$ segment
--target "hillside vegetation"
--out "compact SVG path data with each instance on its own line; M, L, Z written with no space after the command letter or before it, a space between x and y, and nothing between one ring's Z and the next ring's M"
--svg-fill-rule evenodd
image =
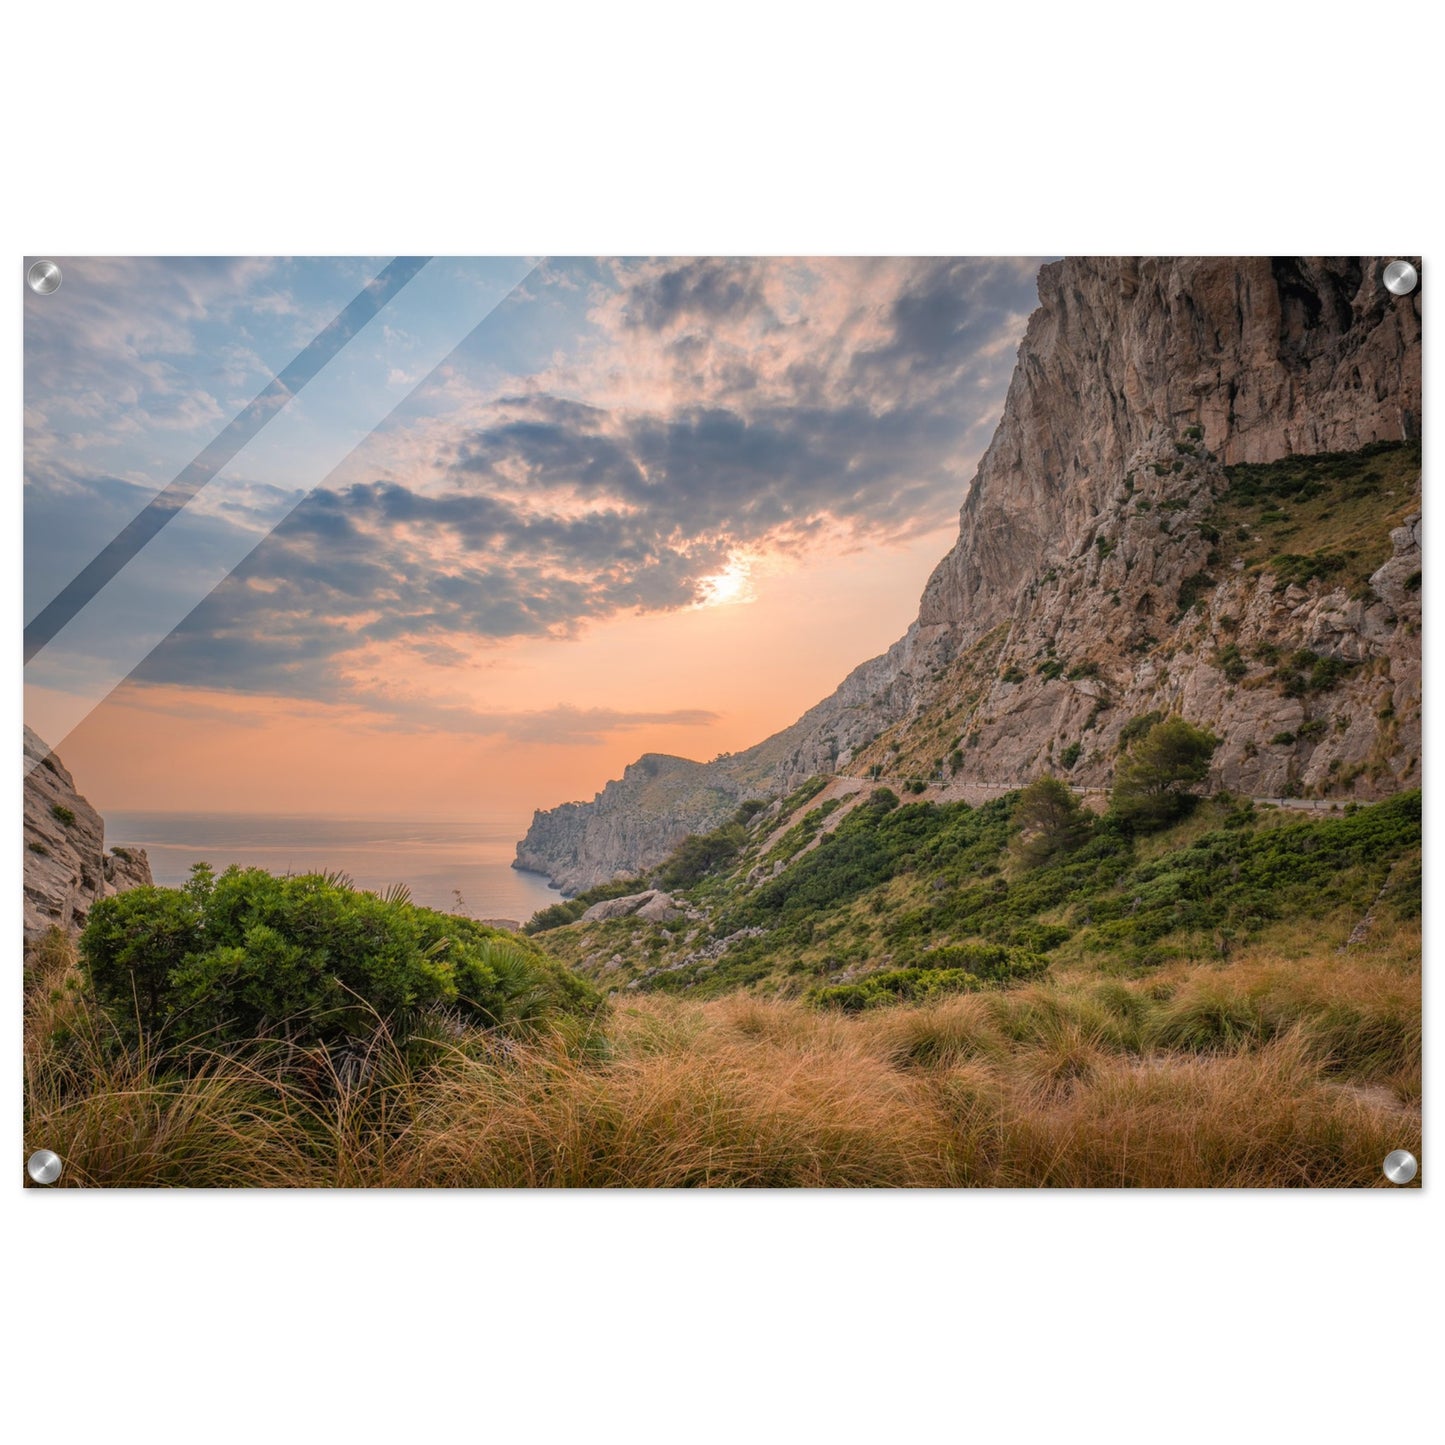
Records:
M720 830L688 841L650 879L615 882L603 894L667 879L679 918L581 921L585 897L546 910L523 939L322 878L277 879L250 869L196 877L188 890L140 889L95 907L78 954L58 929L27 960L25 1020L25 1143L63 1157L62 1185L287 1186L1375 1186L1391 1149L1421 1149L1420 794L1310 816L1187 791L1183 779L1214 740L1175 721L1149 722L1130 746L1131 776L1151 805L1094 818L1054 779L982 806L901 801L885 787L833 798L823 778L771 809L744 808Z
M676 896L687 914L662 925L628 917L586 924L538 915L534 937L606 988L712 997L743 987L772 995L864 1005L884 992L919 997L1071 972L1128 976L1175 961L1226 960L1248 941L1311 950L1341 946L1378 896L1402 920L1419 912L1420 795L1416 790L1376 804L1307 815L1222 795L1202 799L1187 817L1151 834L1131 831L1114 816L1088 821L1073 847L1032 866L1017 851L1014 822L1018 793L985 804L904 802L882 787L854 802L829 833L827 806L793 805L797 820L780 836L766 813L751 825L748 846ZM648 880L629 880L608 890L638 889Z

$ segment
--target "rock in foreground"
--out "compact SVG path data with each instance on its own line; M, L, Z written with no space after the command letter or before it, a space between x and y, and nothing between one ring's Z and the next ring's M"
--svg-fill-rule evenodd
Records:
M24 938L27 945L36 941L54 926L76 935L84 925L90 907L99 899L154 881L144 849L105 850L103 818L76 789L72 776L45 744L28 726L24 735Z

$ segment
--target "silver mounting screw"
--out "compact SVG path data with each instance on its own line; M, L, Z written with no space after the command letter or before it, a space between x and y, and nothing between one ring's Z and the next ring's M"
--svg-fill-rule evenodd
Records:
M1384 1175L1394 1184L1403 1185L1414 1179L1418 1169L1417 1159L1407 1150L1395 1150L1385 1157L1383 1166Z
M47 1185L54 1183L59 1177L63 1168L61 1158L51 1150L39 1150L31 1155L27 1162L27 1171L31 1179L38 1184Z
M1386 266L1383 273L1383 283L1390 292L1398 296L1408 295L1417 287L1419 278L1416 268L1406 261L1395 260Z
M62 280L61 268L55 263L45 259L32 264L27 271L26 280L31 290L38 295L49 295L58 289Z

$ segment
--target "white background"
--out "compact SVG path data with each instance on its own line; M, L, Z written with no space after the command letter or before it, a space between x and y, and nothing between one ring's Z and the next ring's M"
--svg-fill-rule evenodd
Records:
M20 255L50 253L1424 253L1439 240L1438 101L1424 6L1242 4L944 7L916 4L550 5L500 12L436 4L42 5L32 0L0 43L7 162L4 254L12 268L4 348L3 581L11 647L0 736L20 732ZM1348 1194L855 1194L748 1197L468 1195L164 1195L22 1191L19 1092L19 767L5 792L0 937L14 941L3 1051L14 1174L3 1204L5 1399L13 1426L38 1439L369 1441L396 1437L824 1440L944 1438L1337 1441L1438 1431L1439 1189ZM1438 610L1431 590L1426 641L1434 680ZM1437 989L1429 990L1429 1037L1441 1039ZM1430 893L1439 884L1431 805ZM1431 757L1442 752L1431 688Z

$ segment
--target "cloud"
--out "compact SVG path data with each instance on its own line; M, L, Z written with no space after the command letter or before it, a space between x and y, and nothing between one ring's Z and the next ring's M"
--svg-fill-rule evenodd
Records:
M422 696L402 682L368 678L353 688L341 709L319 699L274 694L263 699L263 712L274 720L290 725L343 720L346 733L436 731L547 746L599 745L616 734L654 727L707 728L720 721L721 714L701 708L627 710L609 707L579 707L563 703L537 709L487 709ZM233 690L161 685L129 690L125 705L143 713L224 727L254 715L256 696Z
M607 708L578 708L560 704L550 709L512 712L484 712L462 707L408 706L391 709L392 725L411 728L419 724L443 729L448 732L500 736L511 742L550 745L599 745L612 735L645 727L660 726L699 728L719 722L720 714L702 708L631 712Z
M369 649L407 647L417 658L444 658L523 637L572 637L590 622L628 611L670 611L707 600L712 579L739 558L898 544L949 523L999 408L1034 291L1035 265L1010 261L762 259L543 266L529 282L539 299L511 307L508 325L524 327L547 307L571 307L579 325L542 365L497 376L496 357L518 349L504 337L489 351L453 357L406 415L378 434L329 487L314 491L139 669L138 680L342 699L359 687L355 659ZM559 713L534 727L564 734L576 721ZM486 727L445 704L449 727ZM419 723L419 707L392 702L397 714Z

